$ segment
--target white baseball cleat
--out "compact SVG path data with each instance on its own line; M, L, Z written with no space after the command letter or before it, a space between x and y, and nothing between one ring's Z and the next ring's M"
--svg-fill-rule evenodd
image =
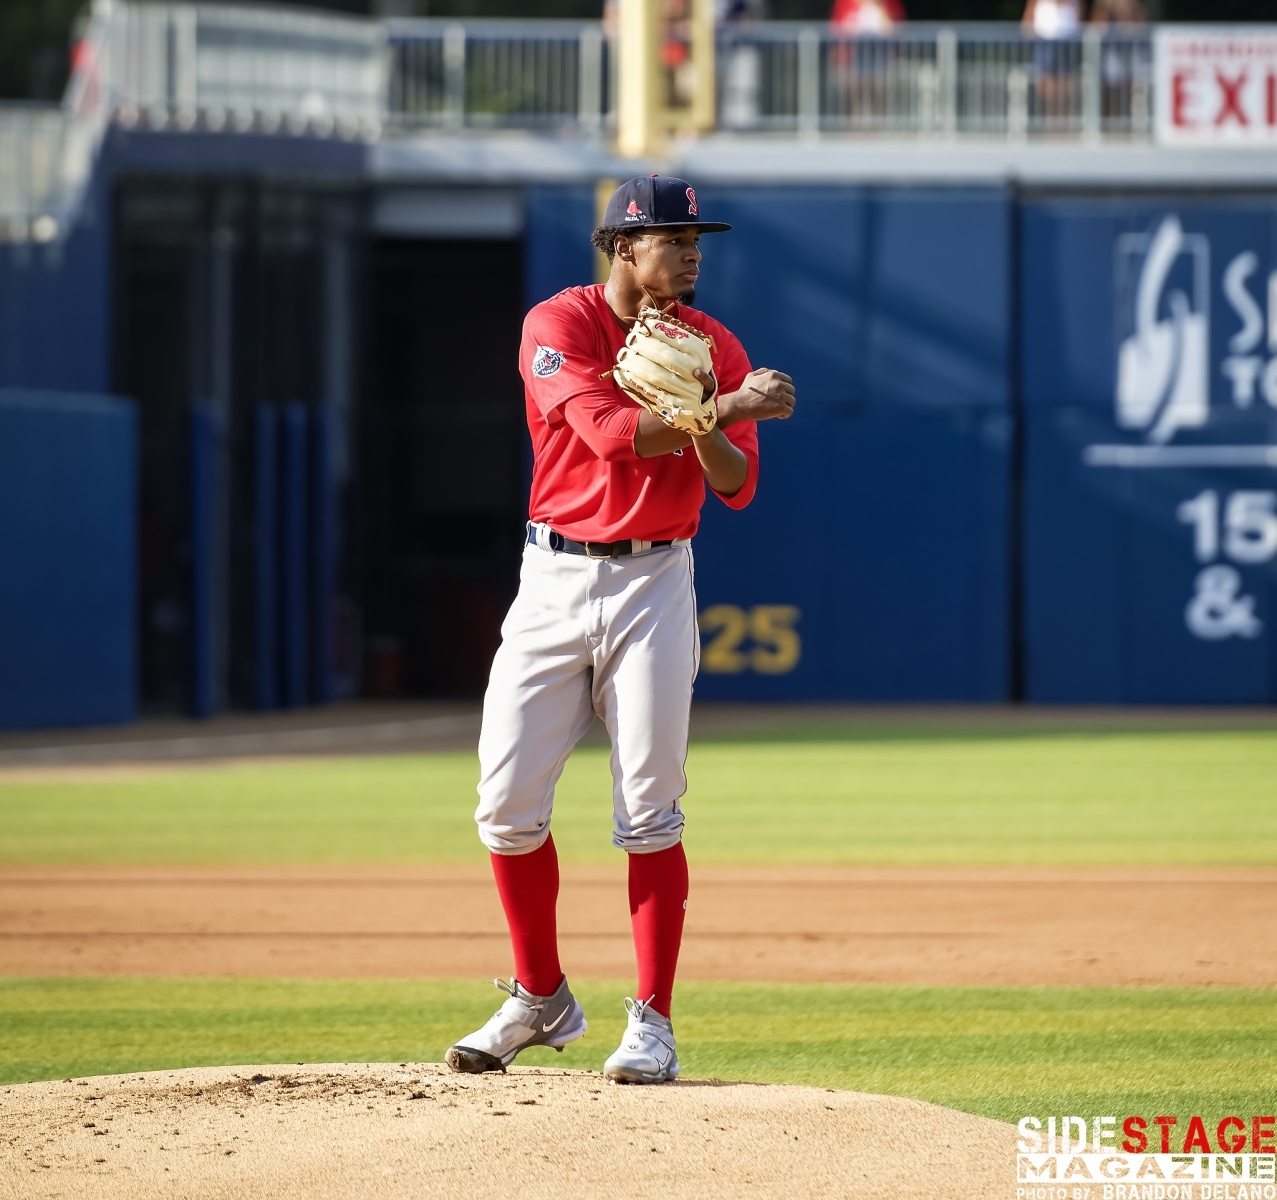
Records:
M554 995L546 997L532 995L516 980L493 980L495 985L509 993L509 997L483 1027L451 1047L446 1054L446 1063L455 1071L469 1073L504 1071L522 1050L535 1046L547 1046L561 1051L565 1045L584 1035L588 1027L582 1008L571 993L565 976Z
M615 1083L656 1084L676 1079L680 1071L671 1021L650 1008L650 1001L644 1002L626 998L625 1005L628 1015L628 1025L620 1046L607 1060L604 1067L604 1077Z

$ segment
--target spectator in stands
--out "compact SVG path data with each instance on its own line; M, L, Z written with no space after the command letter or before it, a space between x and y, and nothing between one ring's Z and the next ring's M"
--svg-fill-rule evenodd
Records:
M1104 29L1101 57L1101 119L1105 127L1127 132L1146 110L1149 90L1150 65L1145 46L1124 27L1146 24L1149 15L1143 0L1094 0L1089 24Z
M836 32L857 35L883 36L890 33L896 23L905 20L905 12L899 0L835 0L830 18L831 25Z
M826 60L825 109L848 128L872 125L886 118L888 105L888 75L896 47L878 40L889 35L896 23L906 18L901 0L834 0L830 21L832 32L849 40L834 43Z
M719 103L719 122L726 129L751 129L758 126L762 76L762 58L758 45L747 37L737 38L730 36L732 30L745 28L766 18L765 0L715 0L716 24L729 35L721 37L719 43L721 89Z
M1033 54L1033 96L1027 99L1029 119L1036 118L1047 128L1066 128L1075 117L1077 108L1076 63L1082 16L1080 0L1027 0L1021 24L1024 31L1037 39Z

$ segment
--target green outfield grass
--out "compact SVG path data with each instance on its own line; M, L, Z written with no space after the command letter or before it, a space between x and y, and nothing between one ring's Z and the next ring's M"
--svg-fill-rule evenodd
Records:
M1272 1113L1277 1085L1277 993L1259 991L918 988L821 985L723 985L690 982L678 988L675 1017L687 1076L793 1083L909 1096L1009 1121L1024 1115L1214 1115ZM440 1061L446 1045L487 1018L501 996L490 986L444 981L0 979L0 1083L198 1065L349 1061ZM540 1049L521 1056L520 1063L598 1069L621 1035L623 983L587 983L575 987L592 1021L589 1035L560 1055Z
M1032 735L987 734L857 737L799 728L779 739L695 744L690 752L687 843L695 860L741 863L860 862L1277 863L1277 733L1262 731ZM186 863L451 862L483 860L471 820L477 767L472 754L432 755L195 767L90 781L5 782L0 776L0 861L15 863ZM573 755L559 789L553 829L565 862L612 860L610 787L605 750L587 746Z
M1027 732L1022 729L862 729L798 726L766 737L696 743L689 756L688 847L694 862L759 863L1274 863L1277 854L1277 733L1261 731ZM680 984L676 1015L685 1070L693 1076L799 1083L907 1095L1011 1121L1023 1115L1272 1113L1277 1089L1277 991L906 988ZM37 864L482 862L471 819L477 768L472 754L431 755L194 767L75 780L0 781L0 862ZM482 1022L501 998L490 986L438 981L0 979L0 1077L7 1081L206 1064L281 1061L438 1060L453 1038ZM574 756L560 786L554 828L563 859L578 863L614 860L606 752L587 746ZM623 984L586 983L578 989L591 1014L591 1035L562 1056L533 1051L526 1061L598 1068L621 1034Z

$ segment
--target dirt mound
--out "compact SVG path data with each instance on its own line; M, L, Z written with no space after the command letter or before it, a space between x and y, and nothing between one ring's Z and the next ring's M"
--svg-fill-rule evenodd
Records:
M507 1076L459 1077L432 1063L208 1068L11 1086L0 1090L0 1196L13 1197L91 1196L103 1200L141 1200L159 1196L289 1198L491 1197L509 1194L527 1200L587 1197L752 1197L1003 1198L1014 1194L1014 1129L1003 1124L907 1099L808 1088L690 1081L650 1088L611 1087L596 1073L514 1068Z

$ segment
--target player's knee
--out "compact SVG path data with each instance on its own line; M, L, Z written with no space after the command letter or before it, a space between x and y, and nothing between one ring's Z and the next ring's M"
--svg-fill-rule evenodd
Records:
M503 795L496 798L482 796L474 815L480 839L487 849L498 854L517 854L531 852L544 843L550 828L549 811L541 804L517 804L512 796Z
M478 822L479 839L489 851L499 854L516 855L533 852L543 844L549 835L549 823L540 828L524 829Z
M681 840L684 826L684 813L672 804L660 810L646 812L636 819L618 819L613 834L613 844L627 852L648 853L669 849Z

